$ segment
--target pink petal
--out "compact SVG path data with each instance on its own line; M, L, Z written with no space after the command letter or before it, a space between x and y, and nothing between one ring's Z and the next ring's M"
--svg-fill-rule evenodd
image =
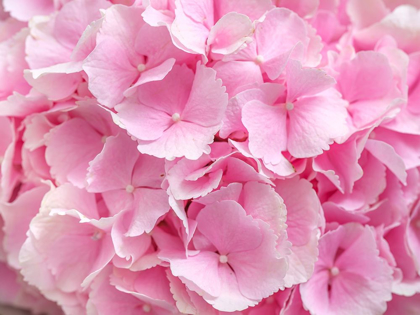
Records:
M194 294L194 292L190 292L181 281L178 277L173 276L171 272L167 272L167 276L170 282L170 288L176 302L177 309L181 312L185 314L189 314L189 313L193 314L197 312L196 306L194 305L190 296L190 293ZM209 312L211 312L211 307L206 303L202 303L209 308Z
M223 265L219 267L219 276L221 280L221 290L220 294L216 299L205 295L205 300L213 306L217 310L224 312L231 312L244 310L250 306L256 305L259 301L248 299L241 293L236 276L228 266Z
M295 178L288 180L281 180L276 181L276 190L283 199L287 209L287 232L288 238L292 244L291 251L291 256L288 257L289 261L289 268L285 280L287 287L299 283L307 281L312 275L314 267L318 254L317 246L318 244L318 229L321 221L320 217L321 207L320 202L310 183L304 179Z
M210 47L211 52L214 54L227 55L235 52L242 47L244 47L245 43L250 40L250 37L253 32L253 27L251 19L245 15L234 12L230 12L222 17L211 29L208 38L207 43Z
M348 210L356 210L365 207L378 201L378 197L384 190L386 186L386 167L374 157L372 155L365 153L359 160L359 164L363 167L364 176L355 183L352 194L348 193L344 194L336 193L330 197L330 200L338 204Z
M255 33L258 51L258 55L262 56L264 61L262 68L266 71L269 78L273 80L277 78L283 70L291 50L300 42L305 43L307 34L306 27L303 20L295 13L287 9L281 8L275 8L268 12L263 22L257 24ZM282 38L282 41L273 41L273 38ZM268 67L264 67L266 62L268 62ZM273 64L269 64L272 59Z
M420 165L420 155L418 154L420 147L419 136L415 135L401 133L392 131L388 129L382 128L376 128L374 132L376 140L384 141L392 146L398 155L402 158L407 169L411 169Z
M185 107L182 117L182 119L206 127L220 126L228 101L228 97L220 79L216 79L216 71L201 65L197 66L196 73L192 87L191 93Z
M180 122L174 125L163 134L161 138L153 142L139 141L138 149L141 153L148 154L161 158L165 158L172 161L175 158L184 156L188 159L194 160L199 158L202 154L206 154L210 153L210 148L209 144L213 143L214 134L218 131L218 127L204 127L194 124L186 122Z
M287 101L292 102L300 97L305 96L310 96L321 92L333 86L336 82L333 77L329 76L323 71L318 69L312 68L307 68L303 69L300 63L294 60L290 60L287 65L286 79L287 83Z
M219 263L218 254L211 252L202 252L194 256L190 256L186 259L169 258L171 271L173 275L181 278L188 287L197 288L201 292L205 292L211 296L216 297L221 295L221 282L218 265ZM202 273L204 267L206 272Z
M268 83L266 84L262 84L257 88L253 88L247 89L230 98L227 107L220 132L220 137L227 138L232 133L237 133L239 138L243 137L243 134L247 132L245 127L242 122L242 109L245 105L247 103L251 101L259 101L265 104L272 105L283 92L284 94L284 86L277 84ZM236 79L238 81L238 75ZM226 63L231 64L232 62Z
M38 0L29 2L22 0L14 1L16 0L4 0L4 6L6 11L11 13L12 16L19 20L24 21L28 21L35 15L48 15L54 11L54 6L52 1L48 0Z
M145 255L151 244L151 238L148 234L143 234L137 237L128 237L124 235L126 233L132 218L132 214L127 212L120 216L113 226L111 233L112 241L113 242L116 254L118 257L114 257L113 263L116 267L123 268L129 268L139 259L144 255ZM116 259L119 257L123 259Z
M404 185L406 185L407 175L405 166L402 158L398 156L393 147L384 142L376 140L369 139L366 143L366 149L374 156L392 171Z
M231 201L222 201L205 207L199 214L196 220L198 224L197 228L218 250L221 255L237 252L253 250L257 248L261 243L264 236L257 222L250 217L247 217L245 211L237 202Z
M248 215L250 215L255 219L259 219L267 223L277 236L279 236L283 234L286 228L285 221L286 223L286 207L282 199L270 185L254 182L248 182L243 187L243 206Z
M365 1L355 0L350 0L347 6L347 12L351 21L355 27L361 29L366 28L379 21L390 13L386 6L382 1L374 0Z
M207 168L206 165L210 160L207 156L203 156L196 161L191 161L185 158L181 159L171 168L167 172L167 179L169 183L169 189L168 189L175 199L182 200L186 200L191 198L195 198L206 195L214 189L218 187L224 171L220 169ZM192 174L196 173L201 172L201 176L197 176L197 178L191 179L187 178Z
M233 60L228 62L218 61L213 67L214 70L216 70L216 77L222 80L223 84L226 88L226 91L231 97L237 94L247 87L256 84L262 84L263 80L260 68L256 63L248 61L237 61Z
M73 47L69 47L61 44L58 39L54 35L54 30L55 18L51 16L47 19L35 19L31 28L30 33L26 41L26 52L27 56L26 59L31 69L37 69L49 67L58 64L69 62L71 59L71 55Z
M321 206L318 198L310 183L304 179L293 178L289 180L277 180L275 189L283 199L287 209L287 227L288 236L294 247L295 246L301 246L309 242L312 236L312 232L318 228Z
M176 60L174 58L170 58L165 61L161 64L153 68L147 70L147 69L143 72L141 73L140 77L130 88L126 90L124 94L126 97L129 96L134 93L137 89L137 87L145 83L163 80L166 76L172 69L173 65L174 65Z
M387 94L392 86L393 76L391 68L387 59L384 55L376 52L369 51L367 52L359 52L354 59L343 64L338 79L340 91L342 92L344 98L350 102L355 102L359 100L372 100L381 98Z
M109 2L102 0L95 0L87 2L80 0L76 0L65 4L58 13L54 26L54 35L62 45L72 48L75 47L86 28L91 22L100 18L101 16L100 9L105 9L110 6Z
M363 176L363 171L358 162L359 157L360 159L360 153L358 149L356 140L352 137L343 144L333 144L330 148L330 150L325 152L314 159L313 166L314 170L325 175L341 192L352 192L354 183Z
M217 14L221 17L230 12L236 12L247 15L251 20L255 20L260 18L266 12L273 8L273 3L269 0L250 0L242 1L244 0L239 0L235 2L232 2L228 0L221 0L215 2Z
M111 275L111 283L116 285L117 289L123 292L129 293L146 303L153 309L155 305L159 307L154 311L160 315L159 308L161 307L167 309L169 313L174 310L173 304L174 304L173 298L170 292L169 283L166 273L166 268L159 266L158 266L139 272L134 272L127 270L115 270L113 275ZM167 313L163 312L161 313L165 314Z
M202 22L209 18L210 20L208 23L212 26L213 9L212 4L209 4L210 1L203 1L196 3L186 0L181 1L179 0L176 2L175 19L172 24L170 31L173 36L174 44L179 48L189 53L205 55L206 53L205 48L209 30ZM192 15L189 16L187 13L190 9ZM210 14L206 12L207 10L211 12Z
M29 224L32 219L39 211L41 201L48 189L43 185L30 190L20 195L16 200L11 203L4 203L0 204L0 212L4 222L3 230L5 234L3 241L3 246L8 255L8 263L16 269L20 269L19 262L19 251L26 239L26 233L29 228Z
M151 231L154 227L158 219L169 211L170 208L167 195L165 191L158 189L151 189L139 188L134 191L134 211L135 213L127 234L129 236L137 236Z
M87 176L88 187L86 188L90 192L104 192L117 189L125 189L127 185L132 184L132 171L139 155L136 147L136 143L127 136L122 133L120 133L117 137L108 137L101 153L96 156L94 160L90 162L89 172Z
M299 16L304 17L308 17L313 15L317 10L319 5L319 1L315 0L296 0L298 1L292 0L281 0L277 2L279 2L279 6L287 8L299 14Z
M127 129L129 133L139 139L146 141L156 140L163 136L163 134L173 125L172 116L163 111L150 107L139 104L135 99L128 99L117 106L118 116L121 122Z
M249 148L251 152L255 157L263 159L265 163L277 164L280 163L282 157L281 152L286 150L287 140L286 110L279 106L270 106L257 101L251 101L244 105L242 112L242 121L249 133Z
M42 75L35 79L35 71L25 73L25 78L29 84L39 92L47 96L48 99L55 101L64 99L72 95L76 90L79 85L82 81L82 77L80 73L66 73L68 67L64 64L60 64L52 70L51 68L41 69L46 71ZM57 73L53 72L57 70Z
M107 9L102 23L100 35L98 35L98 42L112 38L113 38L122 45L127 53L130 57L130 60L135 58L135 50L134 52L137 37L140 29L146 24L141 17L141 15L144 9L138 6L114 5Z
M134 167L132 178L132 182L135 187L161 188L163 178L165 175L164 161L151 156L145 155L140 155Z
M149 83L143 85L138 88L138 100L144 105L167 113L172 116L172 114L177 113L181 114L190 96L191 88L193 86L194 76L193 72L187 66L183 65L184 66L174 66L171 71L167 74L163 80Z
M52 129L47 142L46 159L47 163L51 166L51 172L57 179L60 183L71 182L79 187L85 186L85 178L87 174L87 170L90 161L94 159L97 154L101 151L103 144L101 140L102 136L85 121L79 118L75 118L64 123Z
M1 59L0 68L0 79L1 83L0 92L0 100L4 100L14 92L26 94L30 91L30 86L26 81L22 75L23 71L29 67L25 59L25 40L28 36L28 32L27 29L23 29L10 38L1 42L0 49L0 55Z
M240 291L246 298L258 300L265 298L282 288L284 284L283 279L286 273L287 267L286 259L278 259L280 258L276 249L276 242L277 238L272 232L267 224L260 222L259 226L261 230L263 238L261 244L257 248L246 251L233 253L229 255L229 263L234 270L238 283Z
M88 218L93 219L99 219L98 209L96 205L95 195L89 193L83 189L80 189L68 183L65 184L51 190L45 197L42 204L42 208L49 211L55 210L58 211L64 211L68 210L75 209L82 214Z
M365 49L372 49L377 42L385 35L390 35L396 40L399 48L402 49L408 53L411 53L419 50L420 46L419 42L420 34L418 24L418 19L420 14L418 9L405 3L401 3L401 6L395 8L393 12L385 17L380 22L373 24L373 25L358 32L355 36L355 43L360 47Z
M330 95L328 97L322 96L308 97L294 103L295 108L288 112L290 116L288 142L288 150L293 157L307 157L321 154L323 150L328 150L330 145L337 138L346 134L348 129L346 123L347 113L342 100L336 96Z
M92 290L89 295L89 299L87 309L91 312L95 312L95 314L99 314L110 315L122 312L125 314L133 314L137 311L141 310L144 303L132 295L120 291L110 284L109 272L104 272L92 283Z
M23 95L16 93L9 96L6 101L0 101L0 113L2 116L21 117L27 116L31 114L46 111L52 107L52 102L48 101L46 97L37 91L32 89L27 95Z
M192 55L185 52L176 47L173 43L171 35L167 27L164 26L160 27L155 27L145 24L139 31L136 38L135 47L136 52L147 57L146 69L148 68L152 68L168 59L175 58L178 64L187 63L193 59L194 59Z
M123 45L110 37L98 44L95 49L88 57L83 65L83 69L89 77L89 89L93 95L97 96L99 102L104 105L111 108L118 104L123 98L124 91L127 90L139 75L139 71L131 64ZM119 56L115 59L113 56Z

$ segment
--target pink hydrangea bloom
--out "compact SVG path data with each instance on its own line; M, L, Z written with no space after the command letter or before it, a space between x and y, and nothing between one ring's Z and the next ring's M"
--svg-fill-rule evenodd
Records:
M382 315L420 314L420 2L416 0L0 0L0 314L25 313L59 315L191 314L196 315Z

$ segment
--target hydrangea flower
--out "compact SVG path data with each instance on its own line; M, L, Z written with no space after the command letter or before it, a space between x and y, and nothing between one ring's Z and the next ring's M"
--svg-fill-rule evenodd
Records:
M318 315L355 314L380 315L420 314L420 4L414 0L79 0L0 0L0 313L23 310L34 314L63 315L187 314L200 315Z

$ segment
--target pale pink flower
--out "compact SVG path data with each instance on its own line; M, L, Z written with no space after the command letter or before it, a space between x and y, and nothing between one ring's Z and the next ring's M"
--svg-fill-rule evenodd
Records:
M7 313L11 307L37 314L60 315L186 314L201 315L368 315L420 313L420 30L419 0L5 0L0 1L0 313Z
M123 100L126 91L144 83L163 79L172 68L175 62L185 62L189 60L189 55L176 48L172 43L170 34L166 27L153 27L144 22L141 16L144 9L137 7L128 7L120 5L115 5L108 9L100 22L101 23L96 40L96 47L83 63L83 68L88 75L89 89L98 99L99 103L111 108Z
M275 102L267 104L258 100L247 102L242 110L242 121L249 133L249 146L251 153L269 163L278 164L282 158L282 151L289 151L292 156L301 158L318 155L327 150L334 140L345 135L348 131L346 123L347 114L345 107L345 103L335 91L329 88L335 84L335 80L319 69L303 68L298 61L290 60L286 70L286 78L287 90L285 98L281 93L285 90L282 86L278 86L279 99Z
M255 305L263 298L267 297L278 290L284 285L283 280L287 267L287 262L276 249L276 236L270 229L269 225L260 220L256 220L246 214L243 208L236 202L227 200L210 205L201 210L197 217L197 234L193 239L197 238L195 246L198 251L192 251L188 253L188 257L177 252L170 251L162 252L160 257L169 262L173 275L178 276L189 289L198 293L215 308L222 311L229 311L242 310L250 306ZM206 273L202 272L202 265L206 266Z
M135 96L116 106L117 115L129 134L138 139L138 148L141 153L153 155L160 158L172 159L184 156L189 159L196 160L204 153L211 153L209 144L213 143L214 136L220 128L221 123L227 103L227 95L221 81L215 79L215 71L202 65L197 65L196 73L184 65L174 67L163 80L159 81L146 83L138 87Z
M81 188L86 185L86 177L89 164L101 151L104 145L106 138L117 133L117 126L113 123L110 114L90 102L86 102L73 111L68 114L64 113L61 119L65 121L51 129L45 137L46 141L46 149L45 156L47 164L51 167L51 174L59 184L70 182L77 187Z
M309 309L312 314L351 314L358 313L381 314L386 310L386 302L391 300L392 270L385 260L379 257L374 233L372 228L366 227L354 223L341 226L336 230L328 232L321 238L319 246L319 259L316 264L314 274L308 282L299 286L304 306Z
M2 245L7 255L7 260L10 266L16 269L20 269L19 256L19 251L26 239L26 234L29 228L29 225L31 221L39 211L41 201L48 190L47 186L43 185L24 192L19 195L16 200L10 203L0 203L0 213L4 221L3 232L4 230L4 236Z
M19 259L22 274L27 282L35 286L49 299L55 301L64 307L75 308L83 308L86 301L84 289L93 279L109 262L115 254L109 230L112 221L101 219L100 206L97 202L94 194L90 194L69 184L65 184L57 188L53 188L44 198L40 212L31 222L27 238L20 252Z
M123 314L149 314L163 315L176 314L174 302L169 287L169 282L166 276L165 269L161 267L156 267L145 271L137 273L121 270L117 270L111 273L112 268L106 268L93 282L87 305L88 314L102 314L106 315Z
M337 79L337 87L343 96L349 103L348 109L354 125L357 129L370 126L379 121L398 104L398 97L402 96L394 81L394 75L390 64L385 55L376 52L368 51L363 51L356 54L355 58L342 64Z
M158 219L169 211L168 195L160 187L165 174L163 161L151 156L140 154L136 148L136 143L127 136L121 133L117 136L107 138L103 150L90 164L87 180L88 184L87 189L89 192L102 193L104 200L112 214L117 214L122 211L129 211L133 212L130 218L131 222L127 228L126 235L131 236L137 236L141 234L151 232L155 225Z
M216 63L214 67L217 71L217 76L222 79L227 88L228 93L233 96L248 86L263 82L263 74L266 74L270 80L274 80L278 78L285 68L287 61L291 58L301 61L306 66L318 66L320 59L319 51L321 50L319 38L315 36L315 32L306 22L293 12L284 8L276 8L268 12L265 16L262 22L256 22L254 37L253 41L248 46L237 53L226 56L222 61ZM271 38L280 38L283 40L273 41Z
M26 46L27 60L31 70L25 70L25 78L32 86L52 100L60 100L72 95L82 81L82 63L84 50L91 51L93 47L87 39L90 29L89 24L101 16L99 9L106 9L110 4L105 0L96 0L92 1L76 0L65 4L57 14L46 18L36 17L33 22L30 35L27 39ZM78 14L77 20L73 17ZM85 12L81 16L79 12Z

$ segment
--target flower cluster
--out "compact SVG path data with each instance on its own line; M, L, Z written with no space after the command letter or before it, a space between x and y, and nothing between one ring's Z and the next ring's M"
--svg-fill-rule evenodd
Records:
M337 315L420 314L420 1L395 0L1 0L0 11L0 304L30 310L33 314L102 315L148 314Z

